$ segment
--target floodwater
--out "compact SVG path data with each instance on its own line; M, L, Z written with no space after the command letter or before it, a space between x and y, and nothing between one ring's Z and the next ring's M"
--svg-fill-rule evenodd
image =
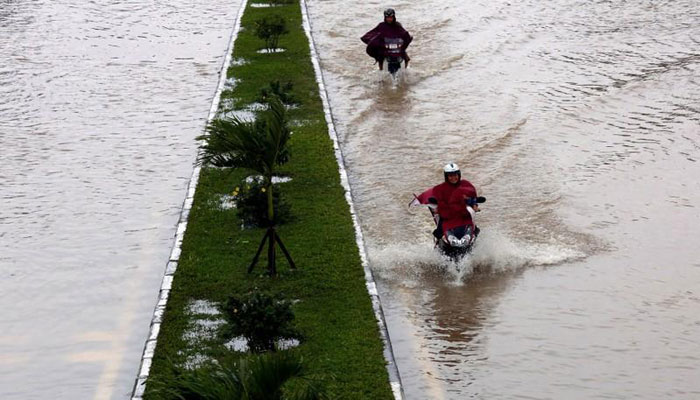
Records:
M0 0L0 237L0 397L4 399L128 399L138 370L143 347L197 150L194 138L203 131L240 1L234 0L180 1L150 1Z
M411 66L394 80L371 64L358 37L379 23L385 3L374 0L308 0L312 26L372 268L376 275L407 399L621 399L700 399L700 245L700 82L700 3L696 0L660 1L641 0L575 1L450 0L396 3L397 17L414 36ZM425 209L407 210L412 195L442 181L441 166L454 160L487 200L477 217L482 233L472 256L457 264L441 259L432 249L430 216Z

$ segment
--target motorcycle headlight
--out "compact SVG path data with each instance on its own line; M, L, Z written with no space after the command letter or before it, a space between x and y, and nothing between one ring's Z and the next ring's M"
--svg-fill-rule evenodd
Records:
M448 235L448 240L451 246L454 247L461 247L465 246L467 242L465 238L459 239L453 235Z

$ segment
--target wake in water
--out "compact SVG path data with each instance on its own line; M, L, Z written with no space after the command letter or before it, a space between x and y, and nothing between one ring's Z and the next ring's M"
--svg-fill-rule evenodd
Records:
M554 265L586 256L579 251L554 244L536 244L520 242L495 231L483 231L479 237L471 253L457 261L452 260L439 252L431 242L411 243L395 243L384 246L371 246L368 250L371 266L380 279L410 287L416 287L426 279L438 279L452 285L462 285L475 275L513 272L529 266Z
M364 83L366 87L370 88L378 86L383 89L390 88L400 88L411 85L416 85L429 78L432 78L439 74L449 71L455 63L462 59L463 55L444 60L440 60L440 64L433 65L424 63L406 68L403 67L399 70L393 76L385 70L381 70L375 69L368 73L363 75L357 75Z
M403 88L407 86L418 84L427 79L446 72L450 70L457 63L464 58L464 55L459 55L433 61L424 60L419 64L412 64L406 69L402 63L402 68L397 71L393 76L385 70L374 69L370 72L366 74L357 76L364 84L368 88L372 88L378 85L381 89L394 88Z
M406 85L411 84L412 74L407 69L401 68L393 76L385 70L379 70L377 69L370 72L365 75L363 80L366 87L369 88L377 87L383 90L399 89L404 87Z

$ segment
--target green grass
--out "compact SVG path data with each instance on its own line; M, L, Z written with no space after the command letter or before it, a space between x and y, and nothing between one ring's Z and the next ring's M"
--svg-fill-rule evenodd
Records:
M383 356L383 346L366 287L348 205L345 200L309 54L308 42L302 27L300 5L296 3L275 8L247 8L242 19L242 29L234 45L233 58L246 60L246 64L229 67L228 76L240 80L233 90L224 92L223 97L233 98L238 108L254 102L260 90L274 80L294 82L293 95L303 103L288 113L290 118L306 122L293 128L291 161L281 168L282 173L293 179L278 186L291 206L295 221L279 227L278 232L298 266L297 271L290 271L284 258L278 251L278 278L265 276L266 250L252 275L245 272L265 230L242 230L234 210L220 210L217 206L220 195L230 193L248 175L247 171L231 171L203 168L182 249L182 253L161 329L150 378L167 384L173 372L168 366L171 361L180 364L192 350L215 358L231 357L231 352L225 349L217 339L202 343L198 349L188 349L183 337L192 317L184 311L190 301L203 299L222 304L229 295L239 295L256 288L284 294L287 298L300 300L294 306L296 325L306 339L297 349L312 373L321 376L331 397L346 399L393 399ZM270 54L257 54L264 43L252 34L254 20L271 13L281 13L287 20L290 33L281 37L280 44L287 52ZM149 383L146 398L160 398Z

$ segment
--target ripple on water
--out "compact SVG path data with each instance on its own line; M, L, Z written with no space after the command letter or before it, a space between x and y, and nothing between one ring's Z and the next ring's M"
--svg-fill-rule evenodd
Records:
M400 7L400 19L416 39L408 50L413 59L404 80L393 86L368 58L358 58L356 35L376 25L377 13L363 12L346 15L332 13L335 2L311 2L309 7L331 105L370 262L377 279L406 393L423 398L464 398L669 397L662 384L644 381L650 370L689 393L699 390L685 372L663 374L661 365L672 366L679 352L651 344L628 346L623 341L659 338L663 334L639 335L664 319L651 318L647 323L627 319L624 296L653 296L659 288L637 288L657 271L640 263L670 264L665 258L696 252L664 236L665 246L675 251L648 251L632 235L666 208L688 218L698 197L697 172L700 91L698 49L700 11L695 0L669 2L557 1L545 4L532 0L516 2L481 1L466 3L456 1L416 2ZM441 181L440 165L456 161L465 175L488 200L478 220L483 232L468 262L454 265L444 260L432 249L429 216L405 211L411 196ZM680 331L698 331L687 323L666 320L675 331L666 337L686 338ZM579 360L594 360L591 369L578 370ZM686 221L676 221L678 230L693 230ZM573 214L582 221L581 227L569 226ZM350 9L363 9L359 2L343 3ZM596 292L579 293L579 287L596 288ZM650 199L667 192L662 204ZM652 307L649 313L657 317L665 312ZM527 268L541 265L558 265L554 268ZM562 384L550 386L552 375ZM614 232L610 241L601 232Z
M167 259L196 152L194 137L201 133L209 108L239 2L220 0L194 4L177 0L164 3L137 0L125 2L0 1L0 199L4 200L0 212L0 269L12 278L2 280L0 306L8 310L3 336L22 335L27 341L14 341L9 348L0 337L0 354L16 360L32 360L33 369L21 361L0 365L0 398L51 398L59 381L63 398L113 397L113 393L126 393L132 386L164 264ZM79 334L86 330L103 330L111 340L86 344ZM88 347L100 356L89 363L70 361L93 359L83 354Z

